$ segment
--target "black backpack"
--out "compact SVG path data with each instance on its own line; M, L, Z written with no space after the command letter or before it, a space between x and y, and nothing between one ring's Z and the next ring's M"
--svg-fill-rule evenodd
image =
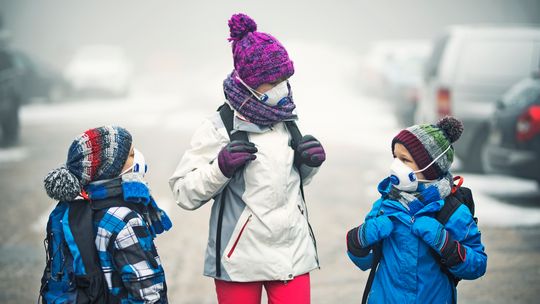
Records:
M234 122L234 112L226 102L217 109L219 113L228 135L231 141L236 140L249 141L247 133L244 131L237 131L232 133ZM218 218L216 233L216 245L215 249L216 265L216 276L221 277L221 262L220 258L221 246L221 235L223 218L225 203L221 195L221 197ZM302 134L294 121L284 121L285 124L291 136L290 146L294 151L302 138ZM302 197L305 201L302 176L300 172L300 165L295 162L295 166L297 169L300 179L300 188ZM315 247L316 253L317 251L316 240L311 226L308 220L309 231ZM317 255L317 264L319 264L318 257ZM306 211L306 218L307 216L307 209Z
M449 196L445 197L443 208L436 214L436 218L441 224L445 225L457 209L463 204L469 208L475 222L477 223L478 219L474 217L475 211L475 205L471 190L466 187L457 186ZM382 257L382 242L378 242L372 246L373 256L372 265L363 295L362 303L367 303L367 299L373 282L376 271ZM431 249L431 253L439 265L443 273L445 273L454 286L457 286L461 279L454 276L442 262L440 255L435 252L435 250ZM453 303L455 303L455 298L453 298Z
M133 210L141 211L139 206L124 201L120 197L93 201L80 199L68 202L59 202L49 216L44 243L46 254L46 264L41 281L40 296L43 304L60 303L78 304L95 303L102 304L119 302L119 300L111 298L101 267L100 261L95 243L96 234L93 221L95 215L111 207L127 207Z

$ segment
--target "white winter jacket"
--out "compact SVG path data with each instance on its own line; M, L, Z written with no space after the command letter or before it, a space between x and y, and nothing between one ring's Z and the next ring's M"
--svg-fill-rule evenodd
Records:
M288 280L319 267L314 238L308 223L306 207L301 195L299 173L293 164L294 152L290 146L290 135L284 123L278 123L269 128L262 128L234 117L234 130L246 131L250 142L254 143L258 149L257 158L249 163L230 179L224 176L219 168L217 158L219 151L230 141L220 116L217 114L204 121L193 136L190 149L186 151L169 182L175 198L179 206L188 210L197 209L210 200L214 199L211 215L208 243L205 260L204 275L228 281L243 282L267 280ZM302 165L301 169L304 185L308 184L317 169ZM217 237L219 210L223 203L223 217L221 227L221 234ZM216 262L216 242L220 242L219 259Z

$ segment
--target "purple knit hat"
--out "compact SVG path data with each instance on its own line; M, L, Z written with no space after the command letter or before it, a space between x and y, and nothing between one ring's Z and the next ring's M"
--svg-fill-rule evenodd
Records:
M228 23L230 30L230 38L227 40L232 41L232 49L233 53L234 67L240 77L246 84L255 89L260 85L264 83L271 83L283 78L288 78L294 74L294 68L293 63L290 59L286 50L280 42L275 38L267 33L257 32L257 26L254 20L248 16L240 13L232 16Z

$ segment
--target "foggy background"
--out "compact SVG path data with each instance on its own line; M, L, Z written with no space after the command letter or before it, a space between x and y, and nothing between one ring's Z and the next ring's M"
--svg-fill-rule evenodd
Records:
M195 129L223 102L222 80L234 69L227 22L233 13L244 12L255 20L259 31L272 34L284 45L295 65L295 73L290 80L303 132L318 137L325 147L328 158L306 193L312 224L318 241L321 269L311 273L313 303L360 303L367 275L347 260L344 237L349 228L360 224L378 195L375 185L387 175L392 158L390 147L391 138L403 127L394 116L394 104L383 94L373 94L364 90L362 71L372 45L382 40L434 41L449 26L459 24L528 25L540 27L540 0L413 1L251 1L21 0L0 0L0 12L8 38L9 49L26 54L52 83L44 96L23 101L19 110L20 124L19 139L15 144L0 148L0 250L0 303L31 303L36 301L45 257L42 243L48 214L56 204L43 191L42 178L47 172L64 162L72 139L84 130L106 124L122 125L133 133L135 146L144 153L149 166L148 181L158 202L173 219L173 230L157 238L158 251L163 260L169 291L169 303L216 303L213 280L201 276L211 202L194 212L186 212L175 205L167 182L185 150ZM540 191L535 181L502 175L469 173L457 167L457 172L466 177L465 183L473 189L488 259L488 273L479 280L459 283L459 301L465 303L530 303L536 301L540 279ZM77 52L87 45L113 45L124 51L129 79L126 89L114 97L100 92L77 93L69 83L69 66Z
M233 13L244 12L253 17L263 31L273 34L280 40L303 40L321 42L342 47L358 53L365 51L370 42L382 39L434 39L447 25L458 24L504 23L536 24L540 23L540 0L484 0L468 1L464 0L448 1L441 0L379 1L275 1L262 2L246 1L178 1L156 0L152 1L106 0L85 1L81 0L20 0L14 1L0 0L0 5L5 25L13 34L13 45L58 68L63 68L78 47L88 44L112 44L124 47L137 66L137 73L143 73L154 56L166 55L176 60L184 75L188 75L198 71L202 61L218 62L232 67L227 21ZM224 73L216 69L215 73Z

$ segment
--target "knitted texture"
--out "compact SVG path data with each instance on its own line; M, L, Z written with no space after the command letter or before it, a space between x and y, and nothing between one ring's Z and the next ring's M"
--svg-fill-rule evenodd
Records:
M392 141L392 151L394 151L394 147L396 143L400 143L404 145L420 169L422 169L429 165L432 161L440 155L460 137L463 131L463 126L460 121L452 117L447 117L442 119L435 125L424 124L412 126L399 132ZM432 165L422 172L426 178L432 180L445 176L449 170L454 158L454 150L452 146L449 150Z
M68 201L74 199L80 192L83 187L93 181L108 179L115 177L119 175L128 157L131 148L132 140L131 134L126 130L120 127L110 126L105 126L98 128L90 129L75 138L69 149L67 160L65 165L48 173L44 180L45 189L47 193L51 198L62 201Z
M59 201L69 201L74 199L78 196L81 191L81 186L79 180L64 166L59 168L58 168L51 171L47 174L44 180L44 184L47 195L52 198Z
M286 102L282 105L278 106L271 106L259 101L238 81L233 77L237 75L233 72L224 80L223 87L225 96L231 106L245 118L252 123L262 126L268 126L281 121L297 119L297 116L294 111L296 107L293 101L292 92L289 85L289 95Z
M241 79L252 88L256 89L260 85L264 83L272 83L278 80L288 78L294 74L294 68L293 63L290 59L286 50L278 40L269 34L260 32L257 32L257 25L254 20L244 14L234 14L228 22L230 30L230 38L227 40L232 41L232 48L234 67Z

